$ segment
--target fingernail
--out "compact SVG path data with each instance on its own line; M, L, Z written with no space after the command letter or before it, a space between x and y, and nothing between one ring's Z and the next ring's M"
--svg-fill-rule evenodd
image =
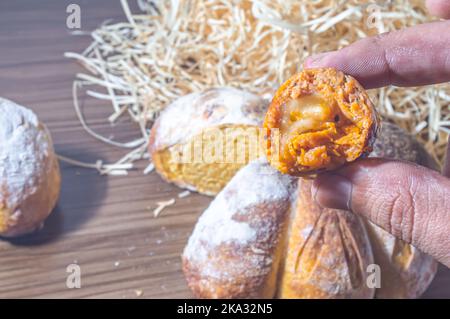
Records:
M326 174L319 175L314 182L312 187L312 191L313 197L317 204L323 207L336 209L349 210L351 207L352 185L350 181L344 177L334 174L324 173Z
M323 61L323 59L334 51L329 51L331 52L325 52L313 55L307 58L304 63L304 67L307 68L321 67L325 65L321 65L321 61Z

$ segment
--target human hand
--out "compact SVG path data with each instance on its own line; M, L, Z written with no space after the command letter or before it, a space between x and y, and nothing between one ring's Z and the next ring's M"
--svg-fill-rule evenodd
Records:
M314 183L312 192L316 201L323 207L349 210L366 217L395 236L416 246L450 268L450 151L448 146L446 161L442 175L436 172L412 163L375 158L363 159L347 165L336 171L320 174ZM408 86L424 85L450 81L450 21L442 21L422 25L361 40L341 50L319 54L305 60L305 68L324 67L334 67L357 78L365 88L373 88L387 85ZM427 7L432 14L445 18L450 18L450 1L442 0L427 0Z

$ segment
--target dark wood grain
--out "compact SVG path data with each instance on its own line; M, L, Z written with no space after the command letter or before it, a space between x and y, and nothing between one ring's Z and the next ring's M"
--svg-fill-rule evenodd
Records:
M192 297L185 283L180 267L180 255L197 218L209 203L210 198L194 194L186 198L177 200L176 204L164 210L160 217L154 219L151 212L157 201L174 198L181 190L162 181L155 173L145 176L138 170L125 177L104 177L91 170L77 168L62 164L63 182L61 198L57 207L40 233L11 241L0 241L0 297L67 298L137 298L136 290L143 290L143 298L187 298ZM67 51L81 52L90 42L89 36L72 36L66 26L66 6L70 3L80 4L82 12L82 30L89 31L106 19L125 20L119 1L103 0L87 1L35 0L1 0L0 5L0 95L32 108L52 131L57 153L93 163L99 159L111 162L124 154L123 150L105 145L89 136L80 126L72 107L71 87L74 75L82 69L62 55ZM113 134L117 140L126 141L136 135L136 128L125 122L111 128L105 120L111 106L92 99L87 99L89 121L93 128L105 134ZM440 272L425 297L450 298L450 271L442 266ZM66 289L66 266L76 261L82 268L82 289ZM147 163L140 163L140 169L144 168Z

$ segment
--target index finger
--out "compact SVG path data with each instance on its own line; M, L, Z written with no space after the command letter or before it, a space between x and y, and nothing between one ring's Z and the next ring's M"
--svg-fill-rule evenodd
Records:
M419 25L406 29L378 35L360 40L340 50L321 54L308 58L304 64L305 68L333 67L355 77L367 89L389 85L404 86L414 86L432 84L450 81L450 20Z

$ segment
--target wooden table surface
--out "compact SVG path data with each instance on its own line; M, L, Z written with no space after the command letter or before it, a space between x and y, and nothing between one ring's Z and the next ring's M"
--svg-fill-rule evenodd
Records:
M75 167L62 163L63 184L60 202L40 233L11 241L0 241L0 298L137 298L142 290L142 298L188 298L192 296L185 283L180 267L180 255L197 218L210 202L210 198L195 194L177 200L176 204L164 210L160 217L154 218L152 213L157 201L170 199L177 196L179 189L162 181L156 173L145 176L141 172L147 163L141 163L138 170L125 177L105 177L92 170ZM66 26L66 6L72 2L81 6L82 31L90 31L106 19L125 20L119 1L103 0L87 1L35 0L1 0L0 5L0 95L33 109L51 130L57 153L91 163L99 160L112 161L125 154L123 150L108 146L92 138L81 127L73 109L71 90L74 75L83 69L72 61L62 57L65 51L81 52L90 42L89 36L72 36ZM90 126L106 135L114 135L115 139L125 141L136 137L136 128L128 123L120 123L112 128L105 119L111 110L109 104L86 98L85 103ZM441 266L438 275L424 297L450 298L450 270ZM66 288L66 266L76 262L81 268L81 289Z

